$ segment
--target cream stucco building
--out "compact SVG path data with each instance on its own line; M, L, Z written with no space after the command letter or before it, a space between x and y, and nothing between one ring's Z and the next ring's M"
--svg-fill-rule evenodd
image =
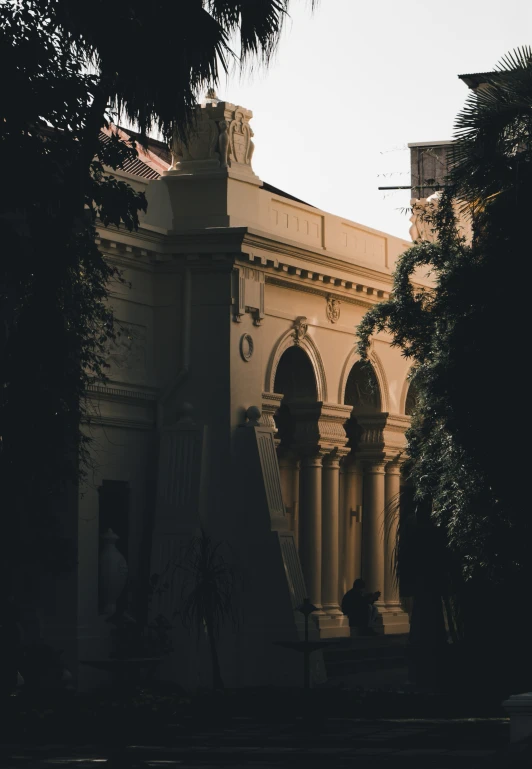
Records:
M370 373L358 363L355 328L368 308L390 295L395 260L410 243L320 210L262 182L253 171L252 112L212 98L199 108L197 133L185 147L174 141L172 159L157 141L119 176L145 191L150 205L137 233L100 227L98 244L105 255L123 270L129 285L113 286L112 302L122 333L109 356L111 382L90 392L93 414L88 430L93 438L94 469L79 498L77 598L75 616L57 616L49 622L51 635L67 652L71 661L108 655L109 627L98 599L100 537L111 527L117 534L133 581L145 570L159 572L203 523L215 540L228 540L242 577L239 601L241 620L238 631L228 630L222 642L222 668L227 681L234 685L286 682L300 678L299 661L275 642L297 639L301 623L294 609L306 594L316 604L315 629L322 637L344 637L350 631L339 607L342 595L361 574L370 589L383 591L379 605L384 633L407 633L409 616L402 609L392 572L395 518L392 509L401 485L400 469L409 419L407 405L409 364L383 334L373 339ZM176 651L167 667L184 685L196 685L204 674L194 642L177 629ZM94 671L79 667L80 687L94 682ZM179 601L171 589L166 606Z

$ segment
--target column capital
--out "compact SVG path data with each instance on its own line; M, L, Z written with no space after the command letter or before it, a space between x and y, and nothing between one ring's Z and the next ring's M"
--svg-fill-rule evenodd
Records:
M341 456L335 448L333 451L323 454L323 466L329 468L339 468L340 466Z
M401 465L398 459L390 462L386 463L385 469L387 475L401 475Z
M277 452L278 461L280 466L287 467L295 467L299 462L299 456L295 452L290 449L278 447Z
M364 460L363 465L365 474L385 475L386 471L386 461L382 459L377 459L373 460Z
M323 463L323 455L321 451L316 453L302 455L300 459L300 463L302 467L322 467Z
M363 471L363 464L361 460L357 457L352 454L344 458L342 465L346 473L361 474Z

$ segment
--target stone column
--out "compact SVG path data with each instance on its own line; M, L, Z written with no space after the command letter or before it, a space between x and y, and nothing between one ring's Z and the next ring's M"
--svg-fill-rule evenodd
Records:
M364 469L363 535L364 540L363 561L363 577L366 583L366 588L372 592L380 590L382 595L377 605L383 605L384 583L384 520L385 498L385 462L381 460L374 460L366 462Z
M341 616L341 612L338 603L338 542L339 520L339 483L340 457L334 452L325 457L323 466L322 503L322 597L323 609L328 615Z
M362 543L361 534L362 528L356 510L362 508L362 466L351 458L348 462L345 469L345 493L344 514L346 522L346 536L342 544L345 554L345 577L346 589L350 589L355 579L361 576L361 567Z
M294 515L292 494L293 490L292 477L292 467L293 461L289 455L282 453L278 455L278 459L282 496L283 500L289 520L291 530L293 530L294 522Z
M300 509L299 548L300 558L308 596L313 604L321 610L322 596L321 586L322 576L322 459L320 455L305 456L301 461L300 468Z
M293 529L295 542L297 549L299 546L299 529L300 525L299 504L299 487L300 465L299 460L294 459L292 466L291 478L292 486L293 521Z
M398 589L395 578L394 569L394 553L397 531L399 512L400 474L400 466L396 461L386 464L385 489L385 499L386 503L385 514L385 525L384 548L385 557L384 570L384 600L387 606L398 606L400 602Z
M339 516L338 539L337 545L339 557L338 558L338 601L340 602L347 589L346 584L346 556L347 550L346 546L348 519L347 506L345 500L346 474L345 469L346 457L340 462L339 483Z

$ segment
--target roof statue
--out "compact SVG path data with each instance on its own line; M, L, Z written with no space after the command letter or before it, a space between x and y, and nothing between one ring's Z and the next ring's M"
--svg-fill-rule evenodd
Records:
M216 92L214 88L209 88L206 93L206 101L212 101L216 102L220 101L217 96Z
M200 174L229 169L242 175L255 177L251 165L254 150L253 133L250 124L252 112L242 107L218 99L214 90L209 88L206 101L196 107L194 124L185 139L176 132L171 140L172 163L167 172L174 174Z

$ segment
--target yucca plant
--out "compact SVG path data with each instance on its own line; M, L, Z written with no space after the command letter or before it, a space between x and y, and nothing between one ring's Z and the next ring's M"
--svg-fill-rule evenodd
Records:
M212 666L213 686L214 690L224 690L224 685L221 674L218 650L218 640L223 626L229 621L236 623L236 615L234 609L234 598L236 579L234 570L221 553L222 543L214 544L211 538L202 528L200 534L192 539L178 568L184 574L181 589L181 603L178 613L184 626L188 628L196 628L198 643L203 631L207 636Z

